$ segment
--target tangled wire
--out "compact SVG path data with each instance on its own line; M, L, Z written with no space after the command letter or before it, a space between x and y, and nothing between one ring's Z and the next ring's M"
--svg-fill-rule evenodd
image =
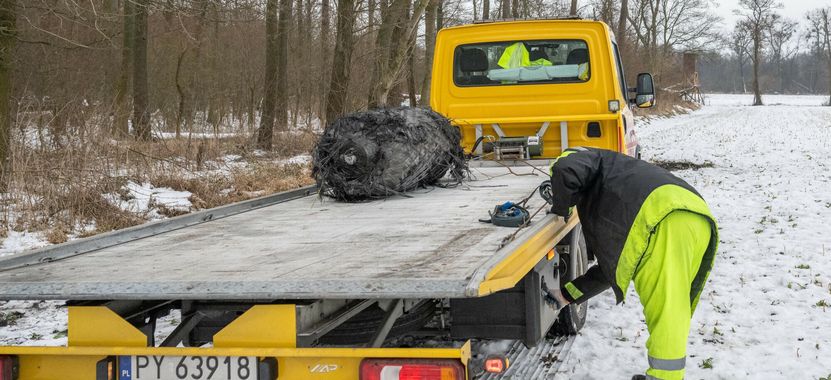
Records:
M446 118L428 109L401 107L357 112L338 119L327 126L314 152L313 174L322 193L342 201L352 202L386 197L405 192L427 185L434 185L448 173L451 180L448 184L460 184L468 167L460 143L460 133Z

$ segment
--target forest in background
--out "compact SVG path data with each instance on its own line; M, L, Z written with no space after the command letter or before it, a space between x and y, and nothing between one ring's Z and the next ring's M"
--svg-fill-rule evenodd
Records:
M783 17L776 12L781 5L770 0L754 2L768 10L766 17L758 19L758 35L754 32L755 25L747 18L739 20L730 33L723 36L720 49L704 53L699 68L702 85L708 92L731 93L746 93L752 91L753 67L757 59L754 55L754 39L758 38L760 42L759 61L759 81L764 93L789 94L828 94L831 98L831 41L829 41L829 23L831 19L831 7L812 10L799 19L791 19Z
M147 217L115 206L102 195L131 196L123 191L130 183L147 183L192 193L193 209L211 207L310 183L305 157L326 121L355 110L388 105L428 106L432 49L438 29L493 19L579 17L604 21L616 35L630 84L638 72L653 72L659 88L659 113L676 112L679 91L691 85L681 70L684 53L696 53L704 92L760 91L828 94L831 80L831 42L829 38L829 8L817 9L803 20L786 20L776 14L781 4L773 0L742 0L738 13L742 18L732 34L720 32L723 20L713 12L713 0L0 0L0 205L5 231L44 231L53 242L138 224ZM171 216L181 211L158 210Z
M3 47L10 91L12 123L21 128L32 121L20 116L28 112L45 112L34 124L49 131L57 144L67 135L82 135L90 124L109 123L113 135L128 135L128 123L138 138L148 140L153 132L169 132L179 136L186 132L242 132L254 135L257 128L272 124L279 131L320 125L322 120L367 107L401 103L408 99L411 105L427 105L432 46L438 28L496 18L550 18L574 15L605 21L617 33L628 74L650 70L662 88L682 82L679 53L692 51L701 55L699 70L706 91L726 92L746 91L751 66L754 34L747 21L740 21L731 35L718 34L721 19L713 13L710 0L209 0L2 0L0 8L13 8L14 20ZM776 3L771 0L753 0L746 3L772 3L761 23L760 77L766 91L827 93L829 84L828 16L789 21L776 14ZM259 132L259 147L270 148L268 132Z

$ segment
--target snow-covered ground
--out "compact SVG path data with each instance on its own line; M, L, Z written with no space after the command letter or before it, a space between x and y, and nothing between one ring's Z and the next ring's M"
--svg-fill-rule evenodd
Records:
M720 245L714 268L692 321L687 366L687 379L819 379L831 375L831 198L831 107L818 107L829 98L816 96L765 96L763 100L771 106L751 107L752 95L715 95L708 98L708 106L689 114L666 119L654 119L639 129L645 160L711 162L715 167L675 172L701 192L709 204L720 225ZM631 289L626 304L616 306L611 291L590 300L589 319L574 345L561 373L571 379L626 379L645 370L647 364L644 344L648 336L637 295Z

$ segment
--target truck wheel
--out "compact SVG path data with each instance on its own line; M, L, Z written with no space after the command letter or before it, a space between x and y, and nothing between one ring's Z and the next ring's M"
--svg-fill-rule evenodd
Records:
M588 268L588 260L586 244L582 231L581 226L577 225L570 235L569 255L562 255L560 266L560 278L563 283L573 280L586 272ZM558 319L549 331L549 337L567 335L574 335L582 328L585 322L587 313L587 305L585 302L580 304L570 304L560 311Z

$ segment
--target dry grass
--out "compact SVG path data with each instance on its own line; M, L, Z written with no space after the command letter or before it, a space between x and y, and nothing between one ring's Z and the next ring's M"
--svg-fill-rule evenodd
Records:
M42 122L43 114L29 113L19 114L12 144L12 158L13 172L9 179L8 191L0 199L4 229L0 227L0 239L9 230L39 232L51 243L65 242L72 236L85 236L140 224L147 220L148 215L125 210L114 204L108 197L127 197L125 186L129 181L192 192L191 202L194 210L208 208L297 187L312 183L307 165L281 164L282 159L310 151L317 139L313 133L278 133L275 140L276 151L266 153L255 151L248 136L225 138L186 138L138 142L131 139L115 139L110 136L108 117L97 120L93 117L78 122L83 125L60 130L60 137L55 137L53 128ZM155 203L152 207L159 214L170 217L189 212ZM230 164L222 159L230 154L237 158Z

